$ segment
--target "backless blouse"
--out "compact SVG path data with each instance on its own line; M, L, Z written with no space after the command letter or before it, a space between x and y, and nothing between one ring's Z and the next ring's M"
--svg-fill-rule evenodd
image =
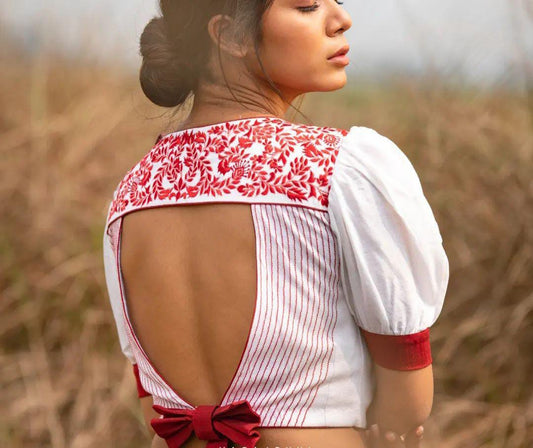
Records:
M172 448L181 445L192 432L211 443L227 436L233 420L233 436L250 445L259 437L254 427L366 427L365 414L373 395L372 361L387 368L401 370L419 369L432 363L428 332L442 309L450 269L437 222L424 195L418 175L406 155L389 139L368 127L354 126L348 130L291 123L277 117L255 117L214 124L162 135L150 151L125 175L115 192L109 208L103 242L107 288L122 350L132 365L138 381L139 396L150 395L161 418L151 424ZM195 409L162 378L141 346L129 319L120 264L120 245L122 218L129 213L146 208L205 203L241 202L251 204L256 239L257 267L257 295L253 320L242 358L221 402ZM189 422L188 430L177 430L176 418Z

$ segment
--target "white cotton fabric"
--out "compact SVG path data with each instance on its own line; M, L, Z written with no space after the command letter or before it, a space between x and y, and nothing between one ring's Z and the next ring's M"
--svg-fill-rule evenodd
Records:
M104 232L103 243L103 251L104 269L107 288L113 315L115 321L120 344L122 352L131 363L135 364L136 360L129 340L123 306L120 276L116 251L119 237L119 223L115 222L109 227L109 231Z
M356 126L351 128L341 144L331 180L331 188L329 196L329 211L332 229L339 241L339 250L341 254L341 283L350 310L358 326L369 332L386 335L404 335L416 333L430 327L436 320L442 308L449 278L449 266L438 225L423 192L418 175L407 157L394 142L370 128Z

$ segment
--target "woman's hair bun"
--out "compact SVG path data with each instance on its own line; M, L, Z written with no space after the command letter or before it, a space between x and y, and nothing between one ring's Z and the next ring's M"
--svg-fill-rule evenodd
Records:
M187 98L195 86L195 80L197 76L191 66L191 61L184 55L180 55L179 50L170 40L168 36L166 22L163 17L154 17L146 26L140 38L140 50L143 60L140 71L140 81L143 92L151 101L157 105L165 107L173 107L182 104Z

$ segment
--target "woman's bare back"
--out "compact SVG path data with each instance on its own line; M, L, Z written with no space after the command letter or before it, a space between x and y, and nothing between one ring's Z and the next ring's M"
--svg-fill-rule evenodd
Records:
M129 315L137 337L152 363L161 375L179 395L194 406L220 403L238 367L246 345L254 314L257 291L256 240L250 204L225 203L221 204L199 204L141 210L124 216L121 246L121 262ZM363 447L361 438L357 429L348 427L308 428L259 428L261 436L257 447ZM192 436L184 446L191 448L204 447L206 442ZM156 435L151 447L166 448L166 443Z
M219 403L237 368L247 339L254 311L256 290L255 241L249 204L202 204L144 210L125 217L123 226L121 261L130 316L140 342L159 372L185 400L195 405Z

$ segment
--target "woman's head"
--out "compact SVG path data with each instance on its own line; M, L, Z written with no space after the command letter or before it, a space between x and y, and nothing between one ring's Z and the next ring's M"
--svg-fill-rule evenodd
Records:
M351 18L336 0L160 0L161 17L153 19L146 27L141 37L141 53L144 59L140 74L141 86L150 100L159 105L170 107L182 104L191 93L196 93L203 83L226 85L232 92L232 96L238 98L240 92L249 92L255 88L260 92L275 95L290 103L297 95L313 91L327 91L339 89L347 82L344 64L327 59L348 43L343 34L351 25Z

